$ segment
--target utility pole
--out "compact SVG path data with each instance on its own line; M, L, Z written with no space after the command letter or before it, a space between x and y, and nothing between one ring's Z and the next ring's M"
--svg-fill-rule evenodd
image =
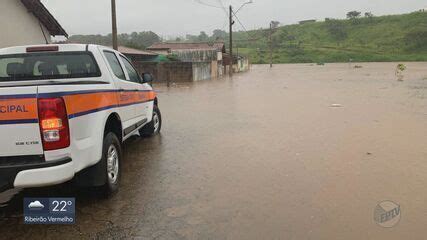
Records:
M111 0L112 18L112 36L113 48L114 50L118 50L118 45L117 32L117 28L116 11L116 4L115 0Z
M230 50L229 51L230 55L230 59L229 74L231 77L233 74L233 35L233 23L234 25L233 16L233 9L231 5L230 4L229 11L229 15L230 13L229 20L229 41L230 41L229 45Z
M270 53L270 68L274 67L273 66L273 46L272 42L273 26L273 22L270 22L270 30L269 37Z

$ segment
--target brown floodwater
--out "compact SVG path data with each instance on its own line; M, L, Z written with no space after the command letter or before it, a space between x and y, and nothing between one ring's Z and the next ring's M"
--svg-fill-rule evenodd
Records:
M187 84L174 84L169 88L162 85L157 86L164 123L161 136L149 139L133 138L126 143L121 191L110 200L101 200L88 190L75 189L67 184L54 187L21 191L7 204L0 222L0 239L76 239L80 238L143 239L409 239L425 239L427 234L427 92L427 63L408 63L403 83L396 80L394 63L362 63L357 69L347 64L329 64L321 66L307 64L277 65L271 70L266 66L254 66L251 72L234 75L232 79L228 78ZM31 196L68 196L77 198L77 224L72 226L27 226L22 224L22 198ZM400 222L392 228L383 228L374 221L374 211L378 203L388 199L400 205ZM16 191L0 195L0 200L13 195Z

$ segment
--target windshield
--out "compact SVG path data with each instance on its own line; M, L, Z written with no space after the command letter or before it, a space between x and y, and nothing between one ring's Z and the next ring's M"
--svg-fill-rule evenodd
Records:
M38 80L55 79L59 79L91 77L97 77L101 76L99 68L93 56L90 52L53 52L47 53L33 53L9 55L0 56L0 82L11 81Z

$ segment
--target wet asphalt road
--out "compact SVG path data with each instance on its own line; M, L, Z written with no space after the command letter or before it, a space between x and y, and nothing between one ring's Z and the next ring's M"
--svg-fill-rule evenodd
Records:
M67 184L50 188L23 190L9 202L0 221L0 239L84 239L88 238L111 239L376 239L426 239L427 190L427 63L409 63L404 82L396 82L393 63L379 64L361 64L363 69L354 69L345 64L330 64L325 66L295 65L282 65L270 70L265 66L255 66L251 72L237 75L233 78L175 85L169 88L157 86L164 122L162 135L150 139L132 138L125 144L122 182L119 194L108 200L102 200L88 190L76 189ZM77 224L72 226L27 226L22 224L22 200L24 196L58 197L59 196L77 197ZM373 220L375 205L384 200L393 200L401 206L402 217L398 225L390 229L381 228Z

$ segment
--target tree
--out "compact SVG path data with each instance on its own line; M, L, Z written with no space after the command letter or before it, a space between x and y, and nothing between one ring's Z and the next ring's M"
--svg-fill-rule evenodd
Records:
M143 45L147 47L150 46L155 43L161 41L160 37L155 33L151 31L146 31L148 32L140 32L139 34L140 40L142 44Z
M197 42L198 40L198 36L196 35L187 34L186 36L186 40L190 42Z
M348 19L352 19L359 18L361 16L361 12L357 11L351 11L347 13L347 17Z
M280 24L280 22L276 21L271 21L272 27L272 29L278 28Z
M215 29L217 30L214 30L212 36L211 35L212 40L218 41L219 40L225 40L227 37L227 32L224 31L219 29Z
M134 32L130 34L119 34L118 39L120 45L140 49L144 49L149 46L161 40L159 36L155 33L151 31L145 32ZM88 44L97 44L107 46L112 46L112 36L113 35L109 34L105 36L99 35L77 35L71 36L68 40L68 42Z
M364 16L367 18L370 18L375 17L373 16L375 15L370 12L365 12Z
M357 11L352 11L347 13L347 18L351 20L353 24L357 24L359 23L359 19L361 15L361 12Z
M365 12L364 14L365 18L367 18L369 23L372 23L373 22L374 14L373 14L370 12Z
M119 43L122 45L139 49L144 49L161 40L159 36L153 32L151 31L148 31L144 32L134 32L129 35L127 34L123 34L119 35Z
M198 37L198 41L201 42L205 42L209 40L209 36L207 35L205 31L202 31Z

